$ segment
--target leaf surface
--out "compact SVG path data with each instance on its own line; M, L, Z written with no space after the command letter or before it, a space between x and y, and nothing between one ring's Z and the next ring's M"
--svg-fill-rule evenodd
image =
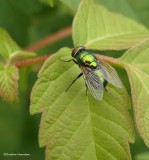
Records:
M144 153L140 153L135 156L135 160L148 160L149 156L149 152L142 152Z
M66 5L68 7L74 12L76 12L78 10L78 6L80 2L80 0L59 0Z
M0 53L3 57L5 59L10 59L13 54L15 54L22 49L17 45L15 41L13 41L11 37L9 35L4 29L0 28L0 36L1 34L0 39Z
M91 160L96 160L100 159L105 160L109 159L112 160L131 160L128 142L134 142L134 133L130 116L128 110L130 106L130 101L125 89L118 89L111 85L107 85L107 91L104 92L104 97L102 101L96 101L88 92L88 96L86 96L86 89L83 77L77 80L69 90L65 92L71 83L81 71L79 67L75 64L73 62L67 63L60 60L69 60L71 50L67 48L63 48L54 56L46 61L38 75L39 78L34 87L31 96L31 106L30 110L31 114L43 112L40 126L39 137L39 142L41 147L46 146L46 159L49 160L58 159L65 160L70 159Z
M7 31L1 28L0 29L0 56L1 63L0 61L0 95L6 100L10 101L14 101L18 99L18 90L17 92L18 86L18 81L19 77L18 72L18 68L13 64L19 59L23 59L35 56L36 54L32 52L24 51L23 51L11 37L7 32Z
M73 25L73 39L75 47L78 46L84 46L84 44L87 48L101 50L108 50L106 49L113 50L119 50L129 48L135 44L142 39L149 37L149 31L142 25L138 23L119 14L113 13L109 11L102 6L98 5L94 3L94 0L82 0L77 13L74 20Z
M128 74L129 80L130 80L132 96L133 100L133 104L135 113L135 120L137 128L140 134L147 146L149 146L149 100L149 39L148 39L136 45L136 46L129 50L119 59L123 64Z
M49 5L52 7L53 7L53 2L54 4L53 0L40 0L40 1Z
M17 67L13 65L5 66L1 63L0 64L0 94L5 100L9 101L13 101L18 99L18 80L19 76Z
M35 53L26 51L23 51L18 45L11 37L7 32L7 31L1 28L0 29L0 54L3 58L4 59L8 61L10 61L13 57L13 59L17 58L16 59L19 57L20 58L25 58L35 56Z

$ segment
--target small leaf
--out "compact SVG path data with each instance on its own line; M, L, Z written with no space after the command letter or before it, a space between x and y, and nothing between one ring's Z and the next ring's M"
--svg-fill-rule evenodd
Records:
M49 5L50 5L52 8L54 4L52 3L54 3L53 0L40 0L40 1Z
M14 101L18 99L18 90L17 92L18 86L18 79L19 77L18 72L18 68L14 65L13 64L19 59L31 57L35 56L35 53L26 51L23 51L9 35L4 29L0 28L0 55L2 56L1 60L3 61L3 59L5 60L2 64L0 61L0 94L5 100L10 101Z
M140 43L131 49L129 50L119 59L123 64L128 74L129 80L130 80L133 103L135 115L135 120L137 128L140 134L147 146L149 146L149 39Z
M35 56L35 53L26 51L23 51L17 44L4 29L0 28L0 55L2 55L2 57L6 60L10 61L12 59L17 59L17 57L21 58Z
M59 0L66 5L68 7L75 13L77 11L79 3L80 3L80 0Z
M0 28L0 53L3 57L5 59L10 59L12 55L13 56L15 54L17 54L15 53L21 50L21 49L16 43L4 29Z
M80 0L58 0L60 1L64 4L74 12L76 12L78 8L78 6L80 2ZM52 8L54 4L54 1L52 0L40 0L40 1L45 3L51 6Z
M11 62L15 62L19 60L23 60L21 59L25 60L24 59L32 58L36 56L36 53L35 52L23 51L18 51L18 53L17 53L11 57Z
M131 160L128 142L134 142L134 132L131 119L128 110L130 106L130 101L125 89L116 88L110 85L107 86L107 91L104 92L104 97L101 102L97 101L88 93L86 97L86 89L83 77L77 80L70 89L66 93L66 90L72 82L81 71L79 67L75 64L73 62L67 63L60 60L70 60L70 56L71 50L67 48L63 48L50 59L46 61L38 75L39 78L34 87L31 96L31 106L30 110L31 114L43 112L40 126L39 137L39 142L41 147L46 146L46 160L60 159L63 160L69 159L92 160L100 160L98 159L107 160L107 159L114 160Z
M113 13L109 11L102 6L96 4L95 5L93 0L82 0L75 18L73 24L73 37L74 45L77 46L84 46L84 44L87 48L101 50L113 49L118 50L129 48L141 40L147 37L149 37L149 31L142 25L138 23L119 14Z
M148 160L149 158L149 152L145 152L143 153L138 154L135 156L135 160Z
M1 62L0 65L0 95L5 99L3 100L11 101L11 102L18 99L18 80L19 76L17 67L13 65L4 66Z

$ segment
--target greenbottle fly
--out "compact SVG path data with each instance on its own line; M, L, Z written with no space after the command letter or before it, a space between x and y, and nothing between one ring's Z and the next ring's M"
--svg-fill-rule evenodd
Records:
M93 54L88 50L87 50L83 47L79 47L72 49L71 57L74 58L68 61L64 61L67 62L74 61L80 68L82 72L74 79L66 91L68 91L68 90L77 79L82 76L84 77L85 83L87 88L90 92L93 97L98 100L102 100L104 88L105 88L108 82L117 87L122 88L123 86L123 85L117 73L113 67L104 61L100 59L97 59L95 55Z

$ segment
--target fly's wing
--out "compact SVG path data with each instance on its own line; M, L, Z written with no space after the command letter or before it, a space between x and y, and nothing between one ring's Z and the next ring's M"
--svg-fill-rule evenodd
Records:
M98 59L98 61L99 65L98 65L102 72L104 79L106 80L115 86L121 88L123 88L123 85L117 73L113 67L104 61L100 59Z
M92 69L88 67L82 67L80 66L81 69L83 73L83 78L84 76L85 82L86 84L88 89L94 98L98 100L101 100L103 96L103 83L100 79L100 78L97 73L98 71L99 70Z

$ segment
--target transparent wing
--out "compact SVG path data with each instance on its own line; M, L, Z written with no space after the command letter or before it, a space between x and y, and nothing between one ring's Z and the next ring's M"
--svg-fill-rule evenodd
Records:
M123 85L117 73L113 67L104 61L98 58L98 61L99 65L98 65L102 72L104 79L106 80L115 86L121 88L123 87Z
M101 100L103 96L103 83L104 82L100 81L100 77L96 74L97 70L86 67L81 67L83 74L83 78L84 76L85 82L86 84L88 89L94 98L98 100Z

